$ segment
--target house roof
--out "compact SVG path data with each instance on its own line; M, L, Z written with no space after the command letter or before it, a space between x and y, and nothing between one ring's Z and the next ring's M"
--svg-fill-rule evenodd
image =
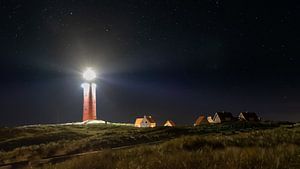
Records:
M140 124L143 120L143 118L136 118L135 124Z
M151 123L155 123L154 119L150 116L146 116L146 119Z
M172 126L175 126L175 123L171 120L167 120L165 123L165 124L169 122Z
M217 112L216 114L218 115L221 120L225 120L225 118L229 118L234 119L233 115L229 112Z
M202 115L198 117L195 123L195 125L198 125L202 123L203 122L208 123L208 122L204 115Z
M241 113L244 117L246 120L250 120L257 121L259 120L257 114L254 112L241 112Z

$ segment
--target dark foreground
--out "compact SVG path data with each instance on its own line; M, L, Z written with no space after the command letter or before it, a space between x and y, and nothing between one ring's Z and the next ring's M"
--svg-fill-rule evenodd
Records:
M220 168L225 169L250 169L260 168L269 169L300 168L300 126L292 125L279 126L276 124L249 124L237 123L233 124L193 127L181 127L171 128L161 127L150 129L144 129L122 126L106 125L72 126L41 126L21 128L2 128L0 131L0 163L3 168L49 168L66 169L70 168L87 169L92 168L111 169L115 168L124 169L134 169L138 168L149 169L196 169L209 168L216 169Z

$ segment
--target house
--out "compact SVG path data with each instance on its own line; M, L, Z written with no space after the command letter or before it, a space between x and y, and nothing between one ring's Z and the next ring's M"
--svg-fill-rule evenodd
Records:
M171 120L167 120L164 125L165 126L174 127L175 125L175 123Z
M207 118L203 115L200 115L197 119L194 124L194 126L198 126L203 124L206 125L204 124L209 124L209 122Z
M136 117L135 123L135 127L156 127L156 123L151 116L143 116L145 117L137 118Z
M213 116L208 116L207 119L207 121L211 124L215 123L212 117Z
M214 117L207 120L210 121L212 122L210 123L218 123L229 122L234 121L234 118L230 112L216 112L214 116L212 116Z
M254 112L241 112L238 117L240 121L246 121L255 122L259 121L259 119L256 113Z

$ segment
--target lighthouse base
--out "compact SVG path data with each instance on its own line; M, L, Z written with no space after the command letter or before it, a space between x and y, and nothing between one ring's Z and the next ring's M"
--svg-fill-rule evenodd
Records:
M101 120L85 120L87 121L83 121L82 124L105 124L108 122Z

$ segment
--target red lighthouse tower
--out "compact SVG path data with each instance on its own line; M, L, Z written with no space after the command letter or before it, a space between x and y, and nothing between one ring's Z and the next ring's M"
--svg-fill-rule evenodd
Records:
M97 119L96 114L96 84L92 82L96 77L96 75L94 71L90 68L89 68L84 72L83 76L83 78L90 82L86 82L82 84L83 92L83 121L91 120L95 120Z

